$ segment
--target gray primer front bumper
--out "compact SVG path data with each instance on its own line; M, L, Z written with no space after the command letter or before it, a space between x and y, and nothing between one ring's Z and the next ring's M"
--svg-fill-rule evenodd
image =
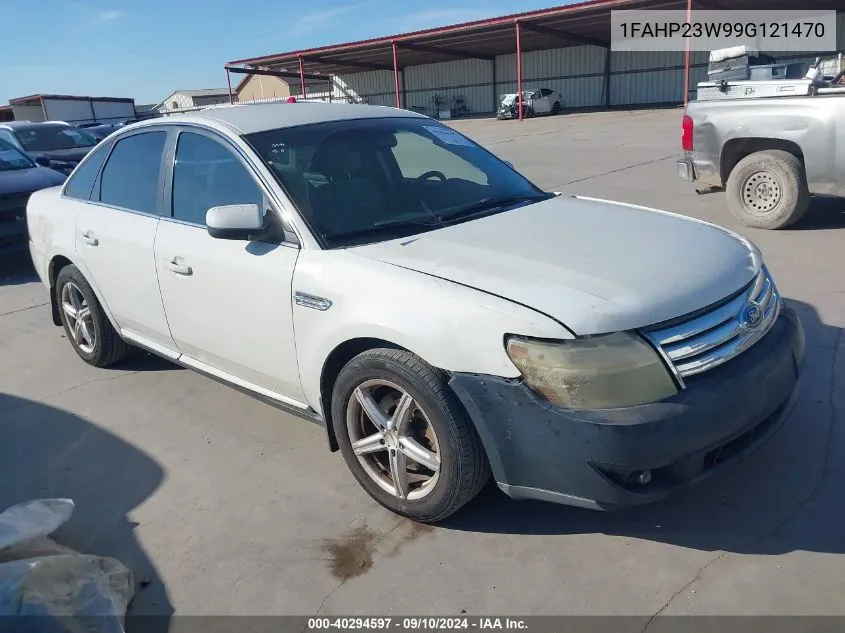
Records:
M496 480L501 489L515 498L532 498L598 509L611 509L656 501L682 486L699 481L760 447L784 422L794 402L804 357L804 332L795 312L786 306L768 334L745 353L719 367L688 380L686 389L661 402L628 408L597 410L575 410L551 405L519 380L471 374L454 374L449 383L471 416L485 447ZM654 479L646 484L619 483L618 474L650 470Z

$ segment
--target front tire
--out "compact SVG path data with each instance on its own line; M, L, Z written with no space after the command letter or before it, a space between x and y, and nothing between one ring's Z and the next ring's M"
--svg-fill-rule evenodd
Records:
M804 167L799 159L791 153L779 149L752 153L739 161L729 175L726 186L729 209L736 219L744 225L752 228L777 229L786 227L798 221L807 210L811 196L808 189Z
M451 515L475 497L490 477L490 469L476 430L447 384L446 375L409 352L393 349L372 349L359 354L342 369L335 384L332 399L332 421L336 437L345 461L360 485L380 504L398 514L420 522L438 522Z
M61 269L57 277L55 289L59 312L67 337L77 354L86 362L97 367L105 367L116 363L127 355L129 347L120 337L105 314L92 288L80 271L72 264Z

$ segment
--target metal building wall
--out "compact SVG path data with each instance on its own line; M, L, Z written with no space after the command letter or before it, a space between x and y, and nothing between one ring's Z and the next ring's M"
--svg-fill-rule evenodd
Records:
M44 113L41 105L17 105L13 104L12 109L14 117L14 120L21 121L43 122L45 119Z
M133 102L101 101L95 100L91 102L93 107L94 113L98 121L115 122L124 119L134 118L136 115L135 107Z
M610 65L611 76L610 81L610 106L676 103L683 101L684 70L684 52L611 52Z
M492 61L477 59L461 59L457 60L409 67L405 69L405 90L407 103L403 103L403 107L408 108L423 109L427 112L433 108L433 96L439 96L445 107L450 107L453 98L462 96L471 113L487 113L493 111L495 94L493 84L493 76L494 66Z
M333 89L332 100L339 100L343 101L351 99L357 102L363 102L372 105L380 105L395 106L395 89L393 72L385 70L374 70L333 76ZM402 86L402 76L400 72L400 91Z
M516 92L516 52L496 57L494 64L485 60L465 59L406 68L400 76L403 88L403 108L418 107L431 112L432 98L437 93L447 105L454 96L463 95L472 113L493 113L500 94ZM605 72L606 48L584 45L522 53L523 85L525 89L547 87L563 93L566 108L604 107L606 98ZM684 99L684 52L614 53L610 52L609 105L618 107L641 105L682 103ZM379 70L347 74L335 77L332 98L345 100L349 98L379 105L395 105L394 80L392 71ZM707 79L708 52L692 52L690 56L690 98L694 98L697 83ZM845 12L839 12L837 20L838 50L845 50ZM813 62L815 55L773 53L777 59ZM497 83L493 84L493 64Z
M605 49L595 46L586 45L522 53L522 66L523 88L527 89L548 87L561 93L565 101L565 107L581 108L602 106L604 102L603 92L604 80ZM516 53L496 57L496 94L515 93L517 89Z

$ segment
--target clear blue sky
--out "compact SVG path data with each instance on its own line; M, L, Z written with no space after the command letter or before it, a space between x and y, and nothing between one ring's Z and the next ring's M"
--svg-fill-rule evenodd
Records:
M566 0L424 0L420 2L398 0L190 0L35 0L2 2L3 33L0 37L0 105L9 99L35 93L133 97L138 104L159 102L176 89L216 88L225 86L224 63L230 60L373 37L564 4Z

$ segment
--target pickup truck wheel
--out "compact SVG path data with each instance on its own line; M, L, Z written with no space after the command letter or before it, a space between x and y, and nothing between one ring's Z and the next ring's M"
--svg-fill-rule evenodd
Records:
M809 205L810 196L802 163L795 155L780 150L771 150L754 153L740 160L731 172L727 182L728 206L733 215L744 225L755 228L776 229L787 227L801 218Z
M74 265L68 265L59 272L55 286L56 298L62 323L68 339L79 356L86 362L97 367L105 367L115 363L127 355L129 347L120 337L107 318L90 285L80 271Z
M359 354L342 369L334 386L332 400L332 419L337 440L345 461L359 483L376 501L396 513L417 521L434 522L445 519L474 498L490 477L489 466L476 430L447 385L446 376L409 352L392 349L372 349Z

